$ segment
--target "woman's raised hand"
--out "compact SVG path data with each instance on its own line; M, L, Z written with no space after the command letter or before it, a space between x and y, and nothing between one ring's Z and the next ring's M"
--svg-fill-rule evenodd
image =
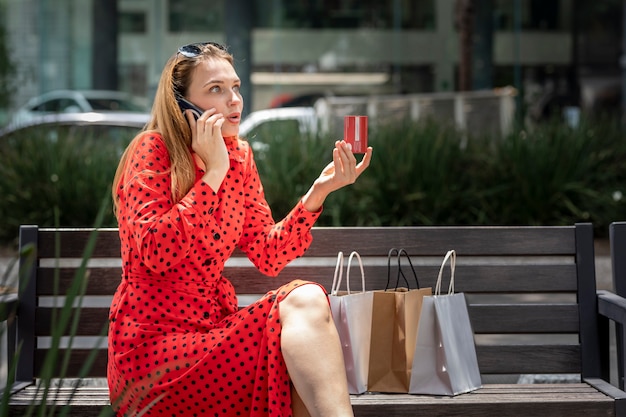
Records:
M347 185L353 184L356 180L369 165L371 160L373 150L372 147L368 147L362 159L358 164L349 144L343 141L336 141L333 151L333 161L326 166L307 194L303 197L303 203L306 209L310 211L318 211L325 199L330 193Z

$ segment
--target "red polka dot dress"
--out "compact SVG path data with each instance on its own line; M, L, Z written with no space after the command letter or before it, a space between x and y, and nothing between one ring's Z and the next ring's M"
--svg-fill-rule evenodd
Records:
M281 325L278 315L278 302L304 281L295 281L266 295L256 303L239 310L233 286L222 274L225 262L236 247L241 248L261 272L271 276L277 275L288 262L303 254L311 242L310 229L320 213L307 212L300 202L282 221L275 223L265 199L252 153L247 143L236 139L226 139L230 160L230 168L219 190L215 191L201 179L204 172L197 167L197 182L180 202L172 203L168 153L161 137L155 133L145 133L132 149L119 189L119 230L122 250L123 276L110 308L108 378L111 401L118 416L180 416L291 416L290 380L280 350Z

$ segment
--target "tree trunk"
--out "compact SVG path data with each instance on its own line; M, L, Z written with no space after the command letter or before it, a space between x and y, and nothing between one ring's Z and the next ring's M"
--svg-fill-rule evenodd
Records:
M493 41L494 33L493 0L475 0L475 6L473 50L472 75L472 89L477 90L493 89Z
M474 0L457 0L456 5L456 25L459 36L459 49L460 53L459 62L458 89L461 91L468 91L472 89L472 49L474 21Z
M92 87L95 89L118 90L118 45L117 0L99 0L93 2L93 43L92 66Z

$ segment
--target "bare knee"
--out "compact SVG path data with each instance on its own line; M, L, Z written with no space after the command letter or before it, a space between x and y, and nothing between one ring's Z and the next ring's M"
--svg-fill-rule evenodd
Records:
M285 325L291 319L298 320L301 324L304 319L309 323L313 322L326 321L330 320L330 310L326 294L322 288L315 284L305 284L293 290L280 302L279 307L281 322Z

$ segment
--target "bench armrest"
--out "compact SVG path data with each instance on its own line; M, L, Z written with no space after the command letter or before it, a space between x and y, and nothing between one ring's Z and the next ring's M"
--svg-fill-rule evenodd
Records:
M623 342L626 338L626 298L606 290L597 291L598 311L599 315L607 319L615 322L615 328L617 340L617 356L618 376L620 388L624 386L623 376L626 375L626 346Z
M621 325L626 325L626 298L620 296L607 290L597 290L598 304L598 310L599 314Z

